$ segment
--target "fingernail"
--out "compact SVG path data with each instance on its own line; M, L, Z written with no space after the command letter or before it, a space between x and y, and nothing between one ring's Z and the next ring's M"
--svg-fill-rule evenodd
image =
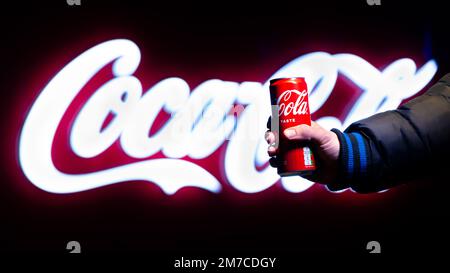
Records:
M288 129L284 131L285 136L289 138L295 136L296 132L294 131L296 130Z

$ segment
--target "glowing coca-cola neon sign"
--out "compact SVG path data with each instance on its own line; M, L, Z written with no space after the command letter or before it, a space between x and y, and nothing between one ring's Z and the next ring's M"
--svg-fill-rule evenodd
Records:
M259 171L255 166L268 161L267 146L263 137L267 118L270 114L268 83L248 82L237 83L215 79L206 81L191 91L189 85L181 78L166 78L143 93L141 82L133 75L140 62L140 50L132 41L119 39L105 42L87 50L64 67L44 88L34 103L25 121L21 132L19 146L19 159L22 170L32 183L43 190L55 193L73 193L120 182L143 180L155 183L167 194L172 194L181 188L189 186L200 188L213 192L219 192L223 186L219 179L203 168L181 158L187 156L196 159L206 158L227 141L224 161L223 166L226 181L238 191L249 193L260 192L270 187L280 179L275 169L269 167ZM290 77L301 75L313 89L310 95L310 112L315 112L325 103L332 91L339 73L344 75L364 91L353 106L343 123L335 117L322 117L317 122L327 128L344 128L352 122L378 112L396 108L402 100L415 94L430 82L437 70L436 61L430 60L419 69L411 59L399 59L380 71L363 59L353 54L330 54L323 52L314 52L295 59L276 72L271 78ZM73 123L70 134L70 148L79 156L87 159L97 156L118 140L125 154L141 161L93 172L77 174L67 174L57 169L52 158L51 151L57 128L65 112L84 85L101 69L113 61L114 78L104 84L87 100ZM288 177L281 180L282 185L288 192L299 192L308 189L313 183L299 177ZM157 133L149 137L148 132L162 108L172 116ZM234 104L247 105L237 120L227 115ZM111 111L117 116L105 129L101 129L103 122ZM148 159L160 150L166 158Z

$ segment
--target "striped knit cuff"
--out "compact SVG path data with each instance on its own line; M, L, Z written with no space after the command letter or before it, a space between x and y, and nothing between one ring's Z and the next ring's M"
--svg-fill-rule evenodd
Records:
M331 129L337 136L340 142L339 163L339 188L351 186L355 183L359 183L363 179L367 178L370 160L369 153L368 142L363 135L357 132L343 133L336 129Z

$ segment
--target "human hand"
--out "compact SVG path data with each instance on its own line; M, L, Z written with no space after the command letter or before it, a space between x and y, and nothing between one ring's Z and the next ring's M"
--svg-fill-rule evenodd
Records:
M340 149L340 144L337 135L334 133L325 129L313 121L310 126L303 124L286 129L283 133L286 138L291 141L308 142L311 149L318 163L318 167L312 176L307 178L323 184L328 184L334 181L337 176L339 151ZM268 153L271 158L269 162L271 166L276 167L278 166L277 160L278 150L278 137L275 133L268 130L265 135L266 140L269 145L268 149ZM270 117L267 126L270 130Z

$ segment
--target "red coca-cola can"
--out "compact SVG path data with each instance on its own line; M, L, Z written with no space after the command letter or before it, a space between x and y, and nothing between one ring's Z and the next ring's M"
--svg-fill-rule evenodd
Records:
M270 129L279 135L277 160L278 158L278 174L281 176L288 176L299 175L306 176L311 175L316 168L316 163L311 150L305 143L289 140L284 136L283 131L288 128L302 124L311 125L311 119L309 107L307 85L304 78L301 77L285 78L274 79L270 81L270 92L272 108L272 127L279 127Z

